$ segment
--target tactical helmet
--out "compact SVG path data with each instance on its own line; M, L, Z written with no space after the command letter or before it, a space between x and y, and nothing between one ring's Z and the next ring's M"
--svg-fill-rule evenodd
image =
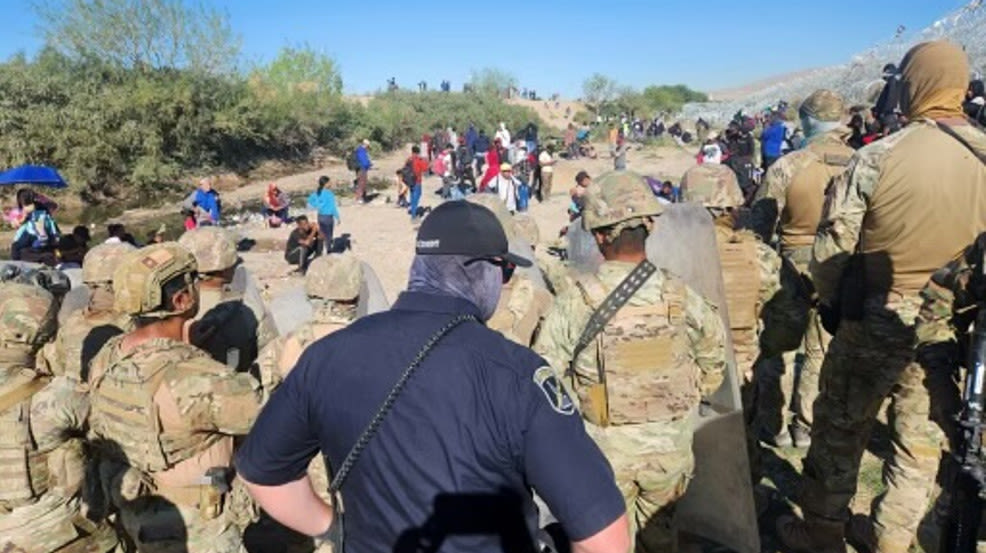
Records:
M362 280L362 265L355 255L344 253L322 256L312 261L306 274L305 285L306 293L309 297L335 301L347 301L355 299L359 296Z
M57 302L51 293L40 287L21 283L5 282L0 284L0 343L9 345L16 344L38 347L50 340L57 330Z
M518 235L528 241L529 245L536 246L540 240L539 228L534 218L527 214L518 214L513 217L514 229Z
M199 272L206 273L220 272L235 266L240 261L237 251L235 242L226 230L213 226L206 226L187 231L179 238L178 243L194 255Z
M685 177L682 189L682 197L684 201L698 203L707 208L735 208L743 205L745 199L734 173L729 168L722 165L702 165L689 170Z
M660 215L664 210L641 175L631 171L624 170L608 172L600 176L588 190L585 196L585 207L583 211L583 228L590 230L626 223L625 228L645 223L646 218Z
M467 196L466 201L485 207L493 212L503 229L508 240L512 240L516 235L515 230L515 224L513 218L507 209L504 203L497 194L481 193L477 193Z
M137 249L129 243L122 242L120 243L101 244L88 251L83 260L82 279L86 284L109 283L113 281L114 271L127 254Z
M845 111L845 101L842 95L834 91L825 89L815 90L807 99L802 102L799 110L800 114L809 116L820 121L832 122L836 122L841 120Z
M115 271L113 281L115 300L115 310L121 313L146 317L164 317L174 314L163 309L164 300L162 286L177 277L184 276L190 284L197 269L195 257L187 250L176 242L165 242L136 250L126 255Z

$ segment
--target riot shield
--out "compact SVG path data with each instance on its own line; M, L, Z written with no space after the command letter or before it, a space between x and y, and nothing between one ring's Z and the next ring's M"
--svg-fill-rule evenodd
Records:
M535 260L533 247L522 237L516 236L510 239L508 246L510 252L530 260L533 262ZM540 288L547 289L547 285L543 275L535 263L528 267L517 267L516 271L518 275L528 279Z
M304 283L298 283L272 299L269 305L269 309L281 337L286 335L311 318L313 312L304 289ZM361 262L363 271L363 278L360 289L360 298L357 308L357 317L368 315L387 310L391 307L378 277L372 267L365 262Z
M568 263L571 269L579 273L594 274L604 260L594 236L582 227L582 219L578 218L569 224L566 234Z
M361 261L363 278L360 290L360 298L357 310L357 317L369 315L388 310L390 307L390 303L387 298L381 283L373 268L368 263Z
M736 367L730 335L727 330L726 337L728 369L722 386L710 399L714 409L698 418L693 445L696 466L694 479L690 482L685 496L678 503L676 513L680 530L714 541L740 553L755 553L761 551L747 455L736 452L746 452L745 427L740 396L740 382ZM725 328L729 328L723 281L713 221L705 208L696 204L674 204L666 206L647 242L647 254L652 263L680 277L694 289L719 307Z

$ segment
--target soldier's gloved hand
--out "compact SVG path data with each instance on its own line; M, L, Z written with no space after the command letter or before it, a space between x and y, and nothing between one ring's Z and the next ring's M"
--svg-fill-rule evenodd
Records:
M831 335L835 335L841 320L841 313L839 309L828 305L824 303L818 303L818 312L823 328Z

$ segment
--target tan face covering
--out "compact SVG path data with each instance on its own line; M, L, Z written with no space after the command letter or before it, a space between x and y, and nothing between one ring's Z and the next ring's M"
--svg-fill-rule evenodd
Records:
M904 58L901 68L902 78L902 86L901 107L910 120L925 118L936 119L959 118L963 117L962 103L968 86L969 68L967 55L955 44L945 41L935 41L920 44L911 49Z

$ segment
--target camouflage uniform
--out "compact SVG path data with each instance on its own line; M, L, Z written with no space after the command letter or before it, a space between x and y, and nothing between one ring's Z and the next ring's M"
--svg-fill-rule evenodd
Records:
M124 256L136 248L128 244L100 244L87 252L83 264L82 279L90 291L89 305L82 310L72 312L61 326L55 339L45 345L39 355L38 362L43 371L58 376L63 375L81 385L87 381L89 363L109 338L132 329L132 319L113 310L112 274Z
M812 287L808 269L814 237L820 220L826 187L831 180L845 172L854 152L846 143L848 128L841 127L812 137L804 148L786 155L773 164L767 172L763 186L758 189L753 209L753 226L767 241L771 241L776 228L779 250L789 266L784 270L792 272L783 279L784 293L793 300L770 304L772 309L794 309L796 313L768 313L766 318L775 320L780 327L768 332L805 332L792 340L801 342L797 350L784 351L783 362L777 359L766 360L758 394L759 421L768 434L777 435L784 431L784 412L791 408L793 418L792 423L804 429L811 426L811 407L817 395L820 367L831 337L822 327L817 311L811 304ZM824 122L840 122L845 112L844 100L836 92L820 89L807 98L800 108L803 113ZM779 353L772 343L766 349Z
M593 342L573 361L574 348L592 313L634 268L633 262L605 261L596 275L585 276L559 296L546 318L534 348L558 370L573 367L566 379L580 402L587 430L610 460L630 513L638 551L671 551L677 546L673 520L675 502L683 495L695 464L691 450L694 419L701 397L714 391L722 382L725 366L725 332L718 310L682 282L661 269L654 273L620 310ZM650 224L662 209L640 177L627 171L604 175L587 200L584 225L615 238L622 230ZM599 383L599 363L605 363L606 384Z
M32 369L34 357L40 345L52 337L55 331L57 304L47 291L31 285L7 283L0 285L0 550L30 553L68 552L103 552L112 550L118 543L112 527L91 522L81 515L80 490L84 480L85 464L82 441L77 436L88 414L89 405L84 393L78 393L74 385L64 379L54 379Z
M221 287L200 287L200 310L190 329L190 341L210 354L213 359L241 372L251 370L261 350L278 336L272 317L259 298L254 299L231 291L227 282ZM227 231L216 227L203 227L186 232L181 236L178 242L194 255L201 274L208 275L212 278L225 278L224 272L233 270L240 262L234 241Z
M238 483L233 483L233 493L223 493L220 486L208 483L207 471L230 470L235 436L246 434L259 411L261 400L258 384L250 375L232 372L191 345L167 338L148 338L134 345L125 344L129 334L112 338L91 363L91 438L100 458L100 474L104 497L119 510L120 523L139 551L156 552L225 553L242 551L241 533L233 506L237 505ZM118 311L148 321L186 315L167 311L161 286L176 279L184 279L188 286L194 286L195 259L177 243L164 243L132 252L117 269L114 276L115 306Z
M758 240L751 231L735 229L732 216L728 211L742 206L744 198L735 175L729 168L719 164L706 162L689 170L683 178L683 200L701 204L710 210L715 218L715 227L731 331L737 366L748 384L752 379L753 364L758 355L758 321L761 309L770 300L780 287L779 277L781 261L777 253Z
M509 339L527 348L532 344L535 332L551 305L552 297L549 291L536 283L522 272L518 271L503 288L496 310L487 324L488 328L499 332ZM475 194L468 197L468 201L482 205L493 211L502 226L509 242L515 243L518 237L524 239L533 247L539 238L539 232L535 221L527 215L511 215L505 208L498 196L490 194Z
M922 301L919 293L935 270L957 257L986 225L986 168L969 150L986 151L986 134L968 125L957 124L952 128L964 138L968 147L938 128L931 116L948 122L950 114L961 115L961 100L969 72L965 54L958 47L942 41L917 45L904 59L902 75L909 98L910 123L906 128L859 151L848 170L830 186L810 268L821 305L842 305L845 312L822 365L819 397L815 403L811 446L804 461L804 485L800 502L807 521L782 519L777 526L783 541L794 550L843 551L844 522L856 487L860 460L883 400L891 396L888 418L893 446L883 474L888 490L879 498L872 514L877 551L907 552L932 492L941 442L936 427L929 420L929 400L920 366L914 360L914 323ZM943 187L928 186L935 182L949 183ZM847 311L862 306L859 314Z

